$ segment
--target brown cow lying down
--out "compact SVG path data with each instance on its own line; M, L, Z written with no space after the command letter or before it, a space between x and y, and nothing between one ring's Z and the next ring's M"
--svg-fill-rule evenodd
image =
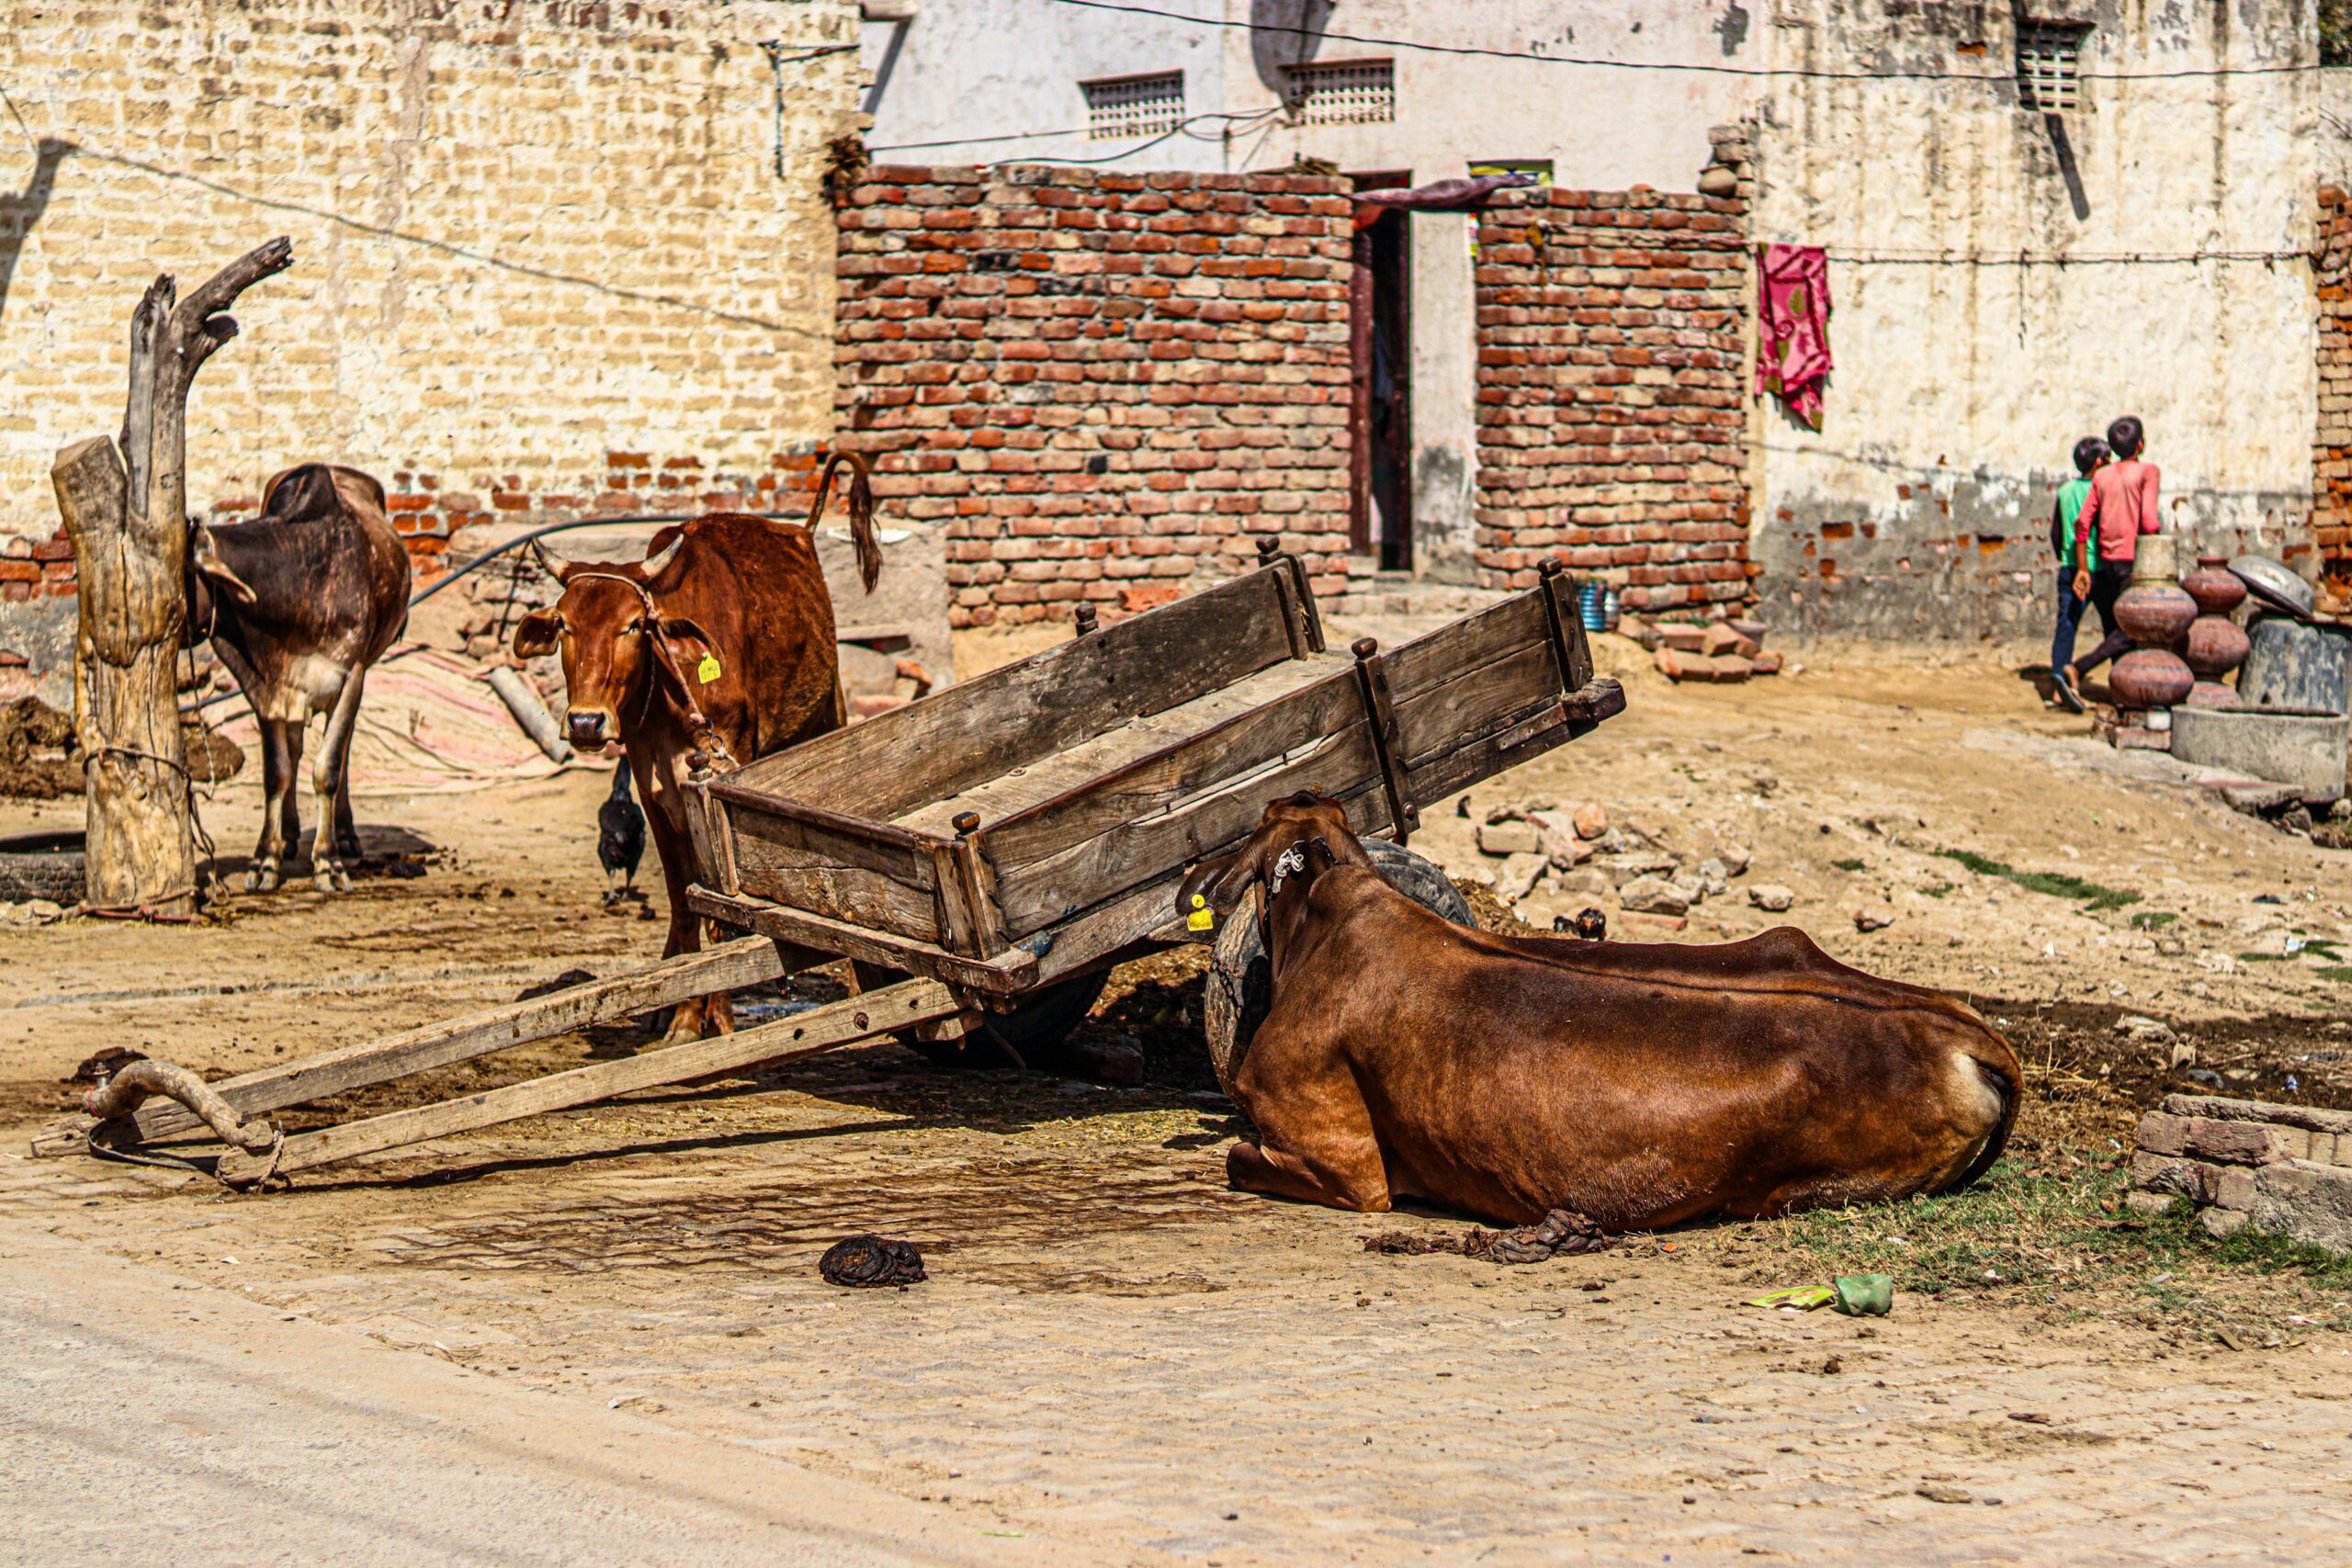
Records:
M1447 922L1398 892L1373 867L1337 803L1308 793L1270 806L1256 834L1238 853L1197 866L1182 883L1182 908L1198 892L1221 914L1261 885L1273 990L1271 1010L1234 1071L1236 1095L1261 1138L1232 1146L1227 1168L1234 1187L1374 1213L1408 1195L1504 1224L1531 1224L1555 1207L1581 1213L1612 1230L1660 1227L1715 1213L1748 1216L1939 1191L1971 1182L1998 1157L2015 1114L2021 1076L2014 1051L1971 1010L1933 991L1862 974L1836 962L1793 928L1713 947L1504 937Z
M695 872L683 795L692 752L707 749L734 767L840 727L844 721L833 608L813 538L840 465L850 468L849 521L862 582L871 592L882 567L870 485L862 457L838 453L826 464L807 525L716 513L656 533L642 562L571 562L556 569L564 591L557 604L521 617L511 644L518 659L560 650L568 694L568 737L583 752L623 744L663 872L671 917L664 958L700 950L701 922L684 898ZM672 1042L731 1029L731 999L721 992L679 1004L667 1034Z

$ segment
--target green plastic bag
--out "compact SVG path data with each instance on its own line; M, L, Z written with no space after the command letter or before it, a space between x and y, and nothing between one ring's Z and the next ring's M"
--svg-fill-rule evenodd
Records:
M1833 1281L1836 1309L1845 1315L1888 1315L1892 1306L1893 1284L1890 1275L1877 1273L1836 1277Z

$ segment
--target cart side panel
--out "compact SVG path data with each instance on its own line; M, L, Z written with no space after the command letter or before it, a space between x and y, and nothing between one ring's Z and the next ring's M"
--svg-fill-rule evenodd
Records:
M1452 621L1385 652L1385 669L1395 704L1405 705L1437 686L1458 680L1466 673L1532 646L1549 647L1549 622L1538 592L1519 592L1485 609ZM1408 738L1408 752L1426 750L1431 740L1416 747Z
M1017 939L1136 887L1139 882L1240 842L1257 827L1268 802L1307 787L1341 797L1366 797L1351 813L1363 816L1366 832L1393 832L1380 783L1379 760L1359 705L1352 722L1261 767L1232 776L1153 817L1121 824L1023 866L998 865L999 895L1008 932Z
M978 837L1001 875L1051 857L1085 840L1175 810L1197 796L1272 766L1288 755L1364 719L1351 672L1343 668L1330 676L1237 715L1189 739L1143 755L983 830Z
M1184 868L1180 866L1055 924L1052 941L1039 956L1035 983L1042 987L1100 965L1104 959L1147 939L1178 940L1185 931L1184 913L1177 903ZM1374 783L1340 797L1351 829L1361 837L1372 837L1390 831L1389 813L1385 792ZM1261 814L1265 802L1259 801L1256 808Z
M925 942L940 942L934 863L929 854L894 843L879 841L736 803L729 803L738 881L742 892L834 919Z
M1537 593L1515 597L1406 644L1388 656L1387 670L1399 737L1398 752L1408 773L1521 722L1565 694L1547 618Z
M1187 702L1292 656L1292 630L1278 582L1279 565L1170 603L909 705L751 763L731 777L738 785L874 821L887 821L1064 749L1112 726Z

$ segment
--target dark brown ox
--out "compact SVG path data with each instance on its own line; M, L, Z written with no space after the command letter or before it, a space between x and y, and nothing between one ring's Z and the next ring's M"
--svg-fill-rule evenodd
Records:
M386 513L384 490L375 479L356 469L314 463L289 468L268 481L260 519L250 523L195 527L190 550L188 641L206 637L236 679L261 725L266 799L262 830L245 882L248 889L268 891L279 886L281 863L300 841L297 782L309 717L328 715L314 773L318 819L312 854L314 886L321 891L348 890L348 869L361 855L350 798L349 751L368 671L404 629L411 577L409 556Z
M1973 1010L1936 992L1865 975L1834 961L1793 928L1713 947L1505 937L1448 923L1396 890L1373 866L1336 804L1310 794L1272 804L1241 852L1198 866L1182 885L1222 912L1262 885L1272 1005L1234 1072L1236 1097L1261 1135L1231 1148L1227 1169L1234 1186L1357 1211L1384 1211L1407 1195L1506 1224L1531 1224L1554 1208L1580 1212L1611 1230L1660 1227L1714 1213L1751 1216L1943 1190L1973 1180L1996 1159L2015 1114L2021 1075L2014 1052Z
M560 649L567 689L569 738L584 751L621 743L647 816L667 887L670 919L664 957L699 950L702 924L684 901L695 871L683 795L690 754L700 750L736 766L840 727L844 718L832 607L813 540L838 465L851 465L850 520L862 581L870 592L882 567L869 483L862 459L842 453L827 464L806 526L729 513L707 515L654 535L642 563L564 563L556 569L564 590L557 604L523 616L511 643L519 659ZM729 998L719 993L679 1005L668 1033L673 1041L732 1029Z

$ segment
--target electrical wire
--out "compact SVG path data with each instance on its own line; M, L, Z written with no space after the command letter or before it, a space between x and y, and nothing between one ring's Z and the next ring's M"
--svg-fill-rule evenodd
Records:
M1115 152L1090 158L1041 155L1017 160L1028 164L1091 166L1110 164L1148 151L1180 135L1189 135L1193 125L1215 118L1239 123L1238 130L1247 130L1282 112L1281 105L1268 109L1248 114L1213 112L1189 118L1148 141ZM1237 127L1229 123L1223 135L1235 133ZM1016 160L999 160L1000 164Z
M1756 66L1712 62L1633 61L1585 56L1566 56L1475 45L1451 45L1295 26L1193 16L1112 0L1053 0L1057 4L1094 10L1121 13L1232 30L1284 33L1316 41L1329 39L1433 54L1516 60L1548 64L1649 72L1670 72L1744 77L1829 80L1941 81L1984 83L2014 82L2012 73L1939 71L1854 71L1801 67ZM2076 72L2078 80L2134 81L2207 79L2242 75L2278 75L2315 73L2329 67L2301 62L2282 65L2222 66L2149 72Z
M1238 128L1245 130L1282 114L1286 106L1275 105L1261 110L1243 112L1210 111L1186 118L1170 130L1156 136L1147 142L1096 159L1041 158L1032 161L1043 163L1095 164L1108 162L1149 149L1179 133L1189 133L1191 127L1208 120L1247 122ZM923 141L869 145L868 153L930 150L936 148L987 145L1012 141L1049 140L1090 136L1091 127L1075 127L1059 130L1001 134L993 136L954 137Z

